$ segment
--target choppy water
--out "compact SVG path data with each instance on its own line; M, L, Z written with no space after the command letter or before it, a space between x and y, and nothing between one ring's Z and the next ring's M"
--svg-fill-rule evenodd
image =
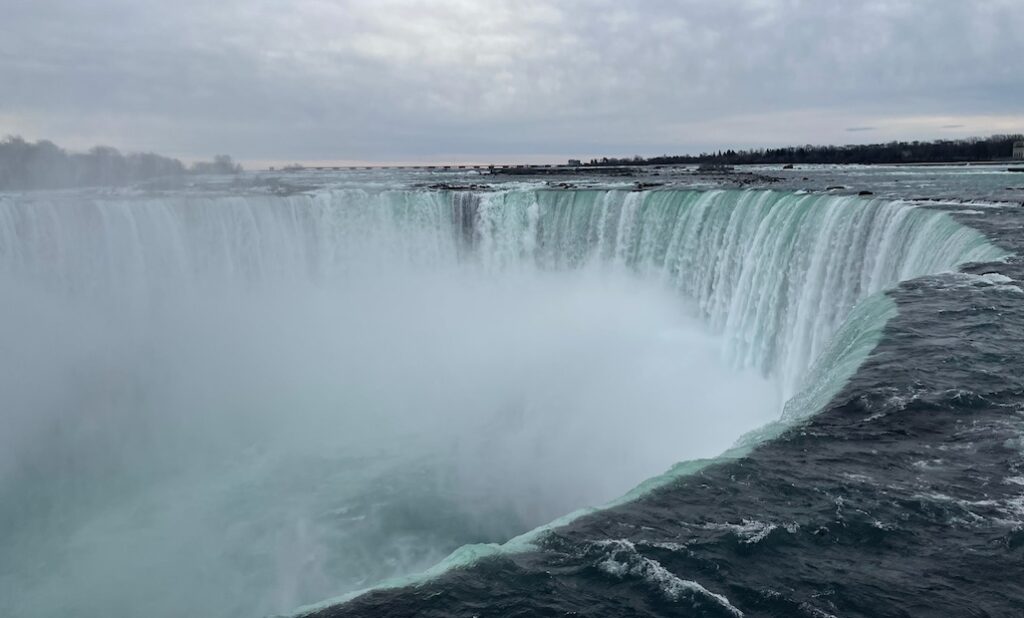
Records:
M263 615L385 584L374 591L307 610L322 616L407 615L1011 615L1021 604L1024 391L1017 371L1024 348L1017 252L1018 214L1013 206L930 206L883 197L777 190L613 189L600 177L572 190L520 183L453 191L423 188L418 177L333 178L328 185L278 196L252 188L206 187L143 195L21 195L0 197L0 262L11 299L0 341L20 360L4 364L18 446L2 461L0 535L13 550L0 559L0 597L11 615ZM941 197L969 199L956 180ZM504 546L501 542L575 511ZM415 576L462 546L424 578Z

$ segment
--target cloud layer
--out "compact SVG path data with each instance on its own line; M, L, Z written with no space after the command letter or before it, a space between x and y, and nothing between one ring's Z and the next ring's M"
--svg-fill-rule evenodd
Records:
M189 157L225 151L247 160L483 160L506 157L685 152L717 147L941 137L1024 130L1024 83L1018 61L1024 54L1024 3L1017 0L867 0L855 3L811 0L642 0L630 3L607 0L228 0L212 3L202 0L8 0L0 32L0 131L82 147L98 142Z

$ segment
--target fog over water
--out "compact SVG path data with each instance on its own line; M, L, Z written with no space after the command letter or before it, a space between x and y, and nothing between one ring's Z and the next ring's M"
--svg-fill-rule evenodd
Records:
M392 188L325 188L283 196L212 189L120 196L81 192L0 196L0 278L7 301L0 308L0 389L5 395L0 471L0 605L11 616L258 615L277 613L427 569L466 544L501 542L581 508L600 506L684 461L717 456L753 429L779 421L747 439L754 444L818 409L860 365L893 310L881 292L901 279L1003 254L949 216L896 201L769 191L607 190L552 191L521 183L479 192Z
M4 432L0 440L0 525L7 550L0 560L0 607L13 616L95 615L252 616L282 611L432 565L462 543L501 541L581 507L600 505L685 458L715 456L744 432L778 415L780 389L753 371L738 373L723 357L723 343L698 321L695 307L659 282L599 263L577 272L541 269L529 262L459 260L448 225L382 219L373 208L353 205L349 218L309 253L303 227L284 224L278 204L211 203L197 209L147 202L88 207L73 201L26 210L5 204L5 237L3 286L9 302L0 307L0 390L5 393ZM420 215L450 217L427 201ZM247 228L250 215L278 225Z

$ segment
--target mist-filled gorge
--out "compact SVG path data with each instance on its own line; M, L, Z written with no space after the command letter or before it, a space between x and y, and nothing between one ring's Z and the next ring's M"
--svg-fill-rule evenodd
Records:
M4 436L6 505L27 545L6 559L40 561L39 547L70 545L62 570L48 574L34 596L43 607L69 594L83 612L92 594L128 613L134 604L167 603L167 616L217 607L222 590L243 587L250 614L277 612L434 563L463 542L501 541L577 508L606 501L672 464L680 453L712 457L743 431L768 418L774 400L769 384L753 375L735 381L712 339L681 315L678 301L658 290L615 277L514 276L487 282L465 272L408 277L390 276L335 292L286 288L167 303L133 325L81 303L46 311L49 299L26 315L5 315L2 342L18 365L5 368L4 392L16 395L14 430ZM169 580L192 591L184 599Z
M600 506L684 460L717 456L745 433L780 418L786 399L811 387L828 399L871 349L888 308L841 328L858 302L905 277L1000 253L977 234L944 215L890 202L766 192L512 191L476 194L435 191L343 191L286 197L229 196L99 200L62 196L0 202L0 270L7 301L0 310L5 431L0 446L0 520L5 533L0 592L16 615L181 615L250 616L277 613L427 569L464 544L502 542L580 508Z

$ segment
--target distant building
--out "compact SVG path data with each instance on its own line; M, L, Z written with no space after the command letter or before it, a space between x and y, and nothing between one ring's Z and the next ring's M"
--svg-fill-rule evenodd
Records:
M577 167L581 166L582 164L581 160L575 159L569 159L567 164L568 166Z
M1024 141L1019 141L1014 144L1013 149L1013 159L1018 160L1024 160Z

